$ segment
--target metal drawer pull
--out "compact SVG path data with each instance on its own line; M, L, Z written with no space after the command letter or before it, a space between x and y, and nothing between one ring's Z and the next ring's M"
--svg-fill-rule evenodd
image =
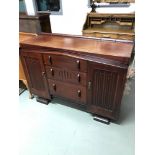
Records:
M91 82L89 80L88 84L88 88L90 91L91 87Z
M54 84L52 85L54 90L56 91L56 84Z
M50 55L48 58L50 64L52 64L52 59Z
M50 69L52 76L54 76L54 70L52 69Z
M45 76L45 72L42 72L42 76Z
M80 69L80 61L78 60L76 61L77 65L77 68Z
M81 97L81 90L78 90L77 93L78 93L78 97Z
M79 83L81 78L80 75L80 74L77 74L77 79Z

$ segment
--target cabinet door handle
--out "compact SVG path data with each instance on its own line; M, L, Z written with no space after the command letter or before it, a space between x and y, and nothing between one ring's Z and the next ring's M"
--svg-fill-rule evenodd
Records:
M77 74L77 79L79 83L81 78L80 75L80 74Z
M56 91L56 84L54 84L52 85L54 90Z
M91 87L92 84L90 80L88 83L88 88L90 91Z
M50 55L48 58L50 64L52 64L52 57Z
M79 90L77 91L78 97L81 97L81 90Z
M50 69L52 76L54 76L54 70L52 69Z
M78 60L76 61L77 65L77 68L80 69L80 61Z
M45 76L45 72L42 72L42 76L44 77Z

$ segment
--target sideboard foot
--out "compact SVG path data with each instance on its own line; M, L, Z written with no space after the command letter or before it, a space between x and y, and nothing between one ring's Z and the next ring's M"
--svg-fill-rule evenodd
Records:
M98 116L94 115L93 114L93 119L102 123L104 123L108 125L110 124L110 119Z
M29 99L33 99L34 97L34 95L29 92Z
M50 100L49 99L45 99L40 97L37 97L36 100L38 102L48 105L48 104Z

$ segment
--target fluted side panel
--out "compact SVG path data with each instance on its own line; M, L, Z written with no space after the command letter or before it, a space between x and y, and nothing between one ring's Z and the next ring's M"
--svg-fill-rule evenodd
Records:
M31 82L31 87L36 89L39 90L44 90L45 88L43 81L42 72L40 62L38 59L27 57L25 57L25 60L29 74Z
M111 72L103 70L102 71L100 70L95 70L94 75L94 80L93 78L94 83L93 85L94 89L93 87L94 92L93 97L93 104L95 104L97 106L104 108L105 110L112 111L113 107L113 105L115 97L115 91L116 89L118 76L117 73L113 72Z

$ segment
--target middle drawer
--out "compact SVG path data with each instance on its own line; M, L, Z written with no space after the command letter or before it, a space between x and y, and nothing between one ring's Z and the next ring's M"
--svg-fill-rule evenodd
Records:
M79 84L85 86L86 86L86 73L76 72L78 71L72 71L64 69L57 68L49 66L45 66L47 77L49 79L57 80L65 82L67 82L75 84Z

